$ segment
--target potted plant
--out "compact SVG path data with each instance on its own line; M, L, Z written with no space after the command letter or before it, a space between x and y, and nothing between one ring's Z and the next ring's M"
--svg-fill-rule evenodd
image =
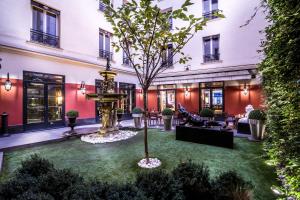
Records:
M69 123L68 126L71 127L71 132L75 131L74 130L75 125L76 127L76 120L79 115L78 111L74 110L69 110L66 114L66 115L68 118Z
M135 128L141 128L141 121L143 114L143 110L141 108L137 107L133 109L132 112L132 116L134 119Z
M118 126L119 127L121 127L120 121L121 123L123 115L124 114L124 110L122 108L118 108L117 111Z
M201 118L206 121L213 121L214 115L214 111L208 108L205 108L201 110L200 115Z
M162 112L162 116L164 123L164 130L168 131L171 130L172 124L173 110L169 108L165 108Z
M265 135L265 126L266 114L262 110L256 109L250 112L248 117L249 121L250 128L251 134L250 140L260 140L264 139Z

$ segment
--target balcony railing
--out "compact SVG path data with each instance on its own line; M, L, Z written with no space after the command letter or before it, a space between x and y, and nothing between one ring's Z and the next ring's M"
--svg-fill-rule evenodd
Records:
M203 56L204 63L205 62L207 62L218 61L220 57L220 54L207 54Z
M31 30L31 41L32 41L47 45L54 47L59 48L59 37L51 34L45 33L44 32L32 29Z
M204 18L209 19L213 19L218 18L218 17L214 15L220 11L221 10L215 9L217 10L213 10L209 12L204 13L203 16Z
M123 64L126 65L130 66L130 61L128 57L123 57Z
M99 10L103 12L106 10L106 4L105 4L101 1L99 1Z
M172 67L173 65L173 59L171 58L166 59L168 60L163 60L162 62L162 66L165 67Z
M99 52L99 57L101 58L105 58L103 59L109 58L109 60L112 60L113 53L102 49L100 49Z

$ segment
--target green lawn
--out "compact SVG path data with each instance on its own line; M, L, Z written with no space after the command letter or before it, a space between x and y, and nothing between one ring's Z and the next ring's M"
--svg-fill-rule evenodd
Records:
M9 178L13 173L15 169L19 167L21 161L27 158L32 154L36 153L51 161L59 168L70 168L74 171L89 179L96 178L105 181L121 182L132 181L138 171L143 170L138 168L137 163L139 159L143 157L143 135L142 132L136 136L126 141L104 144L97 144L95 145L82 142L78 139L12 151L5 153L3 171L0 178L2 180ZM255 185L254 194L255 199L275 199L270 187L277 184L274 169L266 165L262 157L262 147L261 143L249 142L247 139L235 138L235 145L234 150L223 148L186 142L175 140L175 134L163 132L152 129L149 134L149 145L150 155L158 157L163 163L161 169L171 170L181 161L191 160L198 163L203 162L209 166L211 176L215 176L224 171L235 170L247 180L251 181Z

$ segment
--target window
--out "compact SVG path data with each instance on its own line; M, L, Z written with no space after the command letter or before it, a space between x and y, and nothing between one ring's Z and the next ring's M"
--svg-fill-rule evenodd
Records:
M222 114L222 113L224 109L224 83L222 82L210 82L208 83L201 83L199 84L200 92L200 109L209 108L214 110L215 114Z
M60 12L56 10L43 5L34 1L32 1L32 22L31 37L31 41L32 41L36 42L55 47L59 47L59 38L58 34L59 34L58 26Z
M112 59L112 55L113 55L110 49L110 45L111 33L105 31L101 29L100 28L99 35L99 57L102 58L106 58L104 59L109 58L111 61Z
M203 16L208 19L214 19L218 17L216 16L213 15L219 11L218 8L218 0L203 0Z
M123 49L123 64L126 65L131 66L130 60L129 59L127 55Z
M203 58L204 62L218 61L220 57L219 50L219 35L213 35L215 36L205 37L203 38L204 50L204 54Z
M105 12L107 5L102 1L104 0L99 0L99 10L103 12ZM111 5L112 9L113 7L113 1L110 1Z
M162 66L167 67L172 67L173 65L173 46L172 44L168 44L167 50L165 50L163 51L162 60Z

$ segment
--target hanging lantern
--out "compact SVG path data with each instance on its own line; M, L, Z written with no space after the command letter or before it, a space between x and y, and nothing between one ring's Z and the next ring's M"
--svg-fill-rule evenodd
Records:
M10 91L12 87L12 84L9 78L9 73L7 73L7 79L4 84L4 86L6 91Z

